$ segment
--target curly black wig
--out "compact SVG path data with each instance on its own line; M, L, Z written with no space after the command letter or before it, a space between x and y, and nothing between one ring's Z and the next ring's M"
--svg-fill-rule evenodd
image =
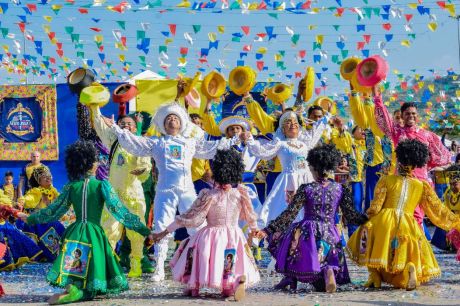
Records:
M94 163L98 161L98 152L94 144L89 141L79 140L74 143L70 145L66 148L65 155L65 161L68 177L70 181L74 181L82 179L89 174L87 172L93 168Z
M336 149L334 145L322 145L314 148L308 152L307 160L309 164L319 175L319 176L323 177L327 176L328 172L334 171L337 168L341 161L342 157L341 153Z
M213 175L214 181L220 184L236 184L242 182L242 177L245 167L242 159L239 153L234 150L218 150L212 162L211 168Z
M423 167L427 162L429 158L429 153L428 148L426 145L415 139L406 140L402 141L397 145L396 152L397 159L400 164L404 166L411 166L416 168Z

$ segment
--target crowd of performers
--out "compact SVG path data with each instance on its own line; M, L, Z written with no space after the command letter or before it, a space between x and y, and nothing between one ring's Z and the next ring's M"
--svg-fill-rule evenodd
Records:
M66 149L65 164L69 181L59 193L53 186L51 172L40 161L40 152L33 152L16 189L11 172L6 173L0 196L0 253L2 270L12 270L28 262L54 262L47 276L48 283L66 290L51 297L49 304L60 304L91 299L98 295L121 292L128 289L128 282L120 262L129 270L127 277L132 278L151 272L154 283L166 280L165 263L174 233L186 233L169 262L173 280L183 283L187 295L198 296L201 287L219 288L225 297L234 296L237 302L244 297L246 288L259 283L260 247L266 246L272 257L268 267L285 276L275 289L296 289L298 282L309 283L318 291L335 292L338 285L350 283L346 257L369 270L369 278L365 286L379 288L383 281L397 288L413 289L441 273L430 245L425 216L437 227L432 243L444 249L455 249L460 243L460 168L458 155L445 147L440 137L418 126L416 104L406 103L391 116L376 86L371 95L363 96L351 88L349 104L354 125L350 132L343 120L319 106L312 106L305 110L299 101L275 116L267 115L248 92L242 99L251 120L237 116L227 117L217 124L211 111L213 101L208 99L201 115L191 114L177 102L161 105L151 120L158 136L146 136L140 116L121 116L118 121L102 116L98 106L90 106L92 126L103 145L109 149L108 160L103 161L94 142L81 139ZM102 161L110 167L108 180L97 180L96 174ZM263 175L266 182L265 194L261 194L253 183ZM180 80L177 85L179 98L185 85ZM155 266L148 256L153 243ZM301 81L298 88L301 93L305 84Z

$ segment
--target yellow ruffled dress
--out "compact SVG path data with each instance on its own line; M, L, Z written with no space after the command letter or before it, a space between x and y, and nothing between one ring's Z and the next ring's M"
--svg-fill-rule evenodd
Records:
M422 230L413 216L415 208L420 204L426 214L435 225L447 231L453 228L460 228L460 217L452 213L439 199L430 185L423 181L410 177L390 175L381 177L376 186L374 199L367 211L370 220L361 226L349 239L346 250L351 259L359 265L368 267L370 271L378 271L383 281L390 283L397 287L402 288L406 285L402 276L404 270L409 261L415 265L418 282L427 282L433 277L439 276L441 272L431 247Z

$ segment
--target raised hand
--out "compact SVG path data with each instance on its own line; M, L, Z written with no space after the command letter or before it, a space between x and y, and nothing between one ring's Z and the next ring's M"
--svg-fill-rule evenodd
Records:
M112 127L115 124L114 115L112 114L111 118L106 118L108 117L101 116L103 121L104 121L104 122L108 127Z
M24 223L25 221L26 223L28 215L22 212L20 212L16 214L17 218L21 219Z
M144 173L146 169L144 168L140 169L137 169L130 171L130 174L137 176L142 174Z

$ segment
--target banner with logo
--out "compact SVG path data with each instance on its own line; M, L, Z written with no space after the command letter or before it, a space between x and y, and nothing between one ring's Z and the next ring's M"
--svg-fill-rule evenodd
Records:
M57 112L56 111L56 88L52 85L35 85L13 86L6 85L0 87L0 160L29 160L31 152L37 150L41 152L42 160L58 160L58 155Z

